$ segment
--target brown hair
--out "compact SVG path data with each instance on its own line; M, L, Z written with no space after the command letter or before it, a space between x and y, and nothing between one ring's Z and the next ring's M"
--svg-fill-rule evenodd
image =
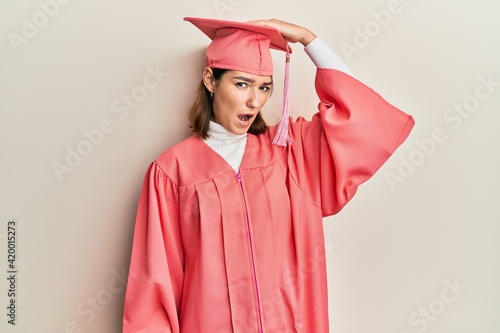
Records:
M197 92L195 100L190 109L188 114L189 126L195 135L202 139L207 139L209 136L208 132L209 128L209 124L211 120L214 120L212 103L213 103L209 90L204 85L202 80L197 90ZM255 119L249 129L248 132L252 134L257 135L267 132L267 125L259 112L256 116ZM228 70L224 69L212 68L214 78L217 83Z

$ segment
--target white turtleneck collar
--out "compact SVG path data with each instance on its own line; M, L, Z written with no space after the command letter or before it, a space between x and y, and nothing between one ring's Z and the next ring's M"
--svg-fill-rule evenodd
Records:
M210 135L204 142L227 161L237 173L239 170L245 149L247 138L247 133L239 135L230 132L220 124L210 121L208 134Z
M228 131L227 129L220 124L210 121L209 128L209 138L210 138L216 141L220 141L220 143L224 143L228 144L237 141L241 140L247 136L247 133L246 133L239 135L233 133Z

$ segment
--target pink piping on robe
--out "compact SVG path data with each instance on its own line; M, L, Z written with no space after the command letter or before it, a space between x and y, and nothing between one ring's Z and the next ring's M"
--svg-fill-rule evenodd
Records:
M255 333L259 332L259 303L264 333L300 332L305 333L325 333L329 331L324 240L322 218L339 212L351 199L359 186L373 175L408 136L414 124L413 118L391 105L369 87L344 73L329 69L317 69L316 90L320 99L319 110L309 122L301 117L290 123L290 136L294 144L283 148L271 144L277 127L272 125L267 133L257 136L249 134L240 172L247 208L235 172L226 161L199 139L193 136L165 151L148 169L138 207L124 313L123 332L160 333ZM260 290L257 297L255 279ZM247 242L251 232L252 243Z

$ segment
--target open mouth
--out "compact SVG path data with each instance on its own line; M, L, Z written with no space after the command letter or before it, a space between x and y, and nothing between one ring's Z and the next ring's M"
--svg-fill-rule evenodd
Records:
M253 117L253 115L251 114L244 114L242 115L238 115L238 118L241 124L244 125L248 125Z

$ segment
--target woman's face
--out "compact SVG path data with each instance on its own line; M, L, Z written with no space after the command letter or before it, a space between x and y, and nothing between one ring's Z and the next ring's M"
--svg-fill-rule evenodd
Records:
M269 98L272 88L272 76L260 76L238 71L226 71L218 82L213 81L212 87L206 87L213 92L213 110L215 121L234 134L238 135L247 133L256 116Z

